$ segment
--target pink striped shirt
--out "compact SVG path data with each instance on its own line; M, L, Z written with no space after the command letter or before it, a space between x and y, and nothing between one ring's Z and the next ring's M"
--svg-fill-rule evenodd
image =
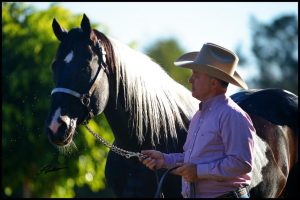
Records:
M186 141L183 148L184 152L182 153L164 154L165 160L165 168L172 168L177 162L192 163L197 164L197 172L198 180L195 184L196 188L196 197L205 198L217 197L244 185L250 185L253 160L254 143L253 138L256 133L251 120L247 113L242 110L232 99L223 94L214 97L206 101L199 104L199 109L191 120ZM189 184L182 179L182 193L183 197L188 197L190 189Z

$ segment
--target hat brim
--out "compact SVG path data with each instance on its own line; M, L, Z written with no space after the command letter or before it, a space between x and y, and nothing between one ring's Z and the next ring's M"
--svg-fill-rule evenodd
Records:
M236 71L234 72L233 76L230 75L220 69L210 65L206 65L195 63L194 61L196 57L199 52L190 52L183 55L177 59L174 63L177 66L185 68L200 70L209 75L230 83L247 90L248 86L247 85Z

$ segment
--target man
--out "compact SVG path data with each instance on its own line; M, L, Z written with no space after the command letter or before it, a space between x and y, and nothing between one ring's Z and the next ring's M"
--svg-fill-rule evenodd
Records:
M210 43L205 43L199 52L193 52L187 53L178 58L174 65L192 69L192 74L189 81L192 85L192 96L200 100L199 109L192 119L190 124L186 141L183 148L184 152L180 153L165 154L154 150L145 150L141 152L149 158L140 161L150 169L170 168L179 166L171 173L182 176L182 193L183 197L191 197L208 198L223 197L250 198L246 186L250 185L252 172L254 143L253 139L255 132L251 119L232 99L225 94L229 83L233 84L247 90L247 86L235 70L238 62L238 57L232 52L220 46Z

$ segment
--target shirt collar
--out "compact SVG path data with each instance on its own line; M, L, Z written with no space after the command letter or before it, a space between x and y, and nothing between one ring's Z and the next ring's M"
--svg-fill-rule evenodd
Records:
M227 99L227 96L225 94L221 94L219 95L218 95L208 99L209 100L201 101L199 104L199 109L200 111L204 111L208 109L212 109L211 108L216 106L220 103Z

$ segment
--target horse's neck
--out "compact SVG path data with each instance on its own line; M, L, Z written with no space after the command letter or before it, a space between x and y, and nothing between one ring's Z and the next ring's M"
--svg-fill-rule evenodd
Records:
M151 143L150 147L159 144L164 145L164 142L168 142L172 140L176 140L177 135L184 132L186 135L187 125L196 107L196 103L188 91L182 86L178 84L162 70L160 66L154 62L147 56L131 49L124 45L114 41L113 44L116 63L114 70L113 77L110 77L110 95L105 113L114 132L117 143L125 143L120 139L133 140L135 146L143 146Z
M114 92L110 92L110 96L106 107L104 113L113 132L115 139L115 145L130 151L139 151L142 149L156 149L165 152L182 152L182 147L186 138L187 132L178 125L177 128L177 139L173 139L170 137L166 140L163 136L160 139L160 143L155 145L151 144L151 137L150 130L145 128L145 126L143 130L148 130L144 133L145 139L141 145L135 132L136 130L132 122L134 116L131 116L129 111L125 107L125 102L123 90L123 87L120 87L118 97L116 102L116 97ZM189 119L183 116L184 123L188 128Z
M124 98L123 89L120 89L120 94L119 94L116 102L116 96L112 93L109 94L111 94L109 98L108 103L104 111L104 113L111 128L113 132L115 139L115 144L121 147L122 148L126 148L126 150L132 150L130 151L136 150L136 151L141 149L142 147L149 148L151 147L151 141L150 139L145 141L146 142L139 146L138 139L136 136L135 129L132 124L132 120L130 116L129 110L125 110L125 102Z

